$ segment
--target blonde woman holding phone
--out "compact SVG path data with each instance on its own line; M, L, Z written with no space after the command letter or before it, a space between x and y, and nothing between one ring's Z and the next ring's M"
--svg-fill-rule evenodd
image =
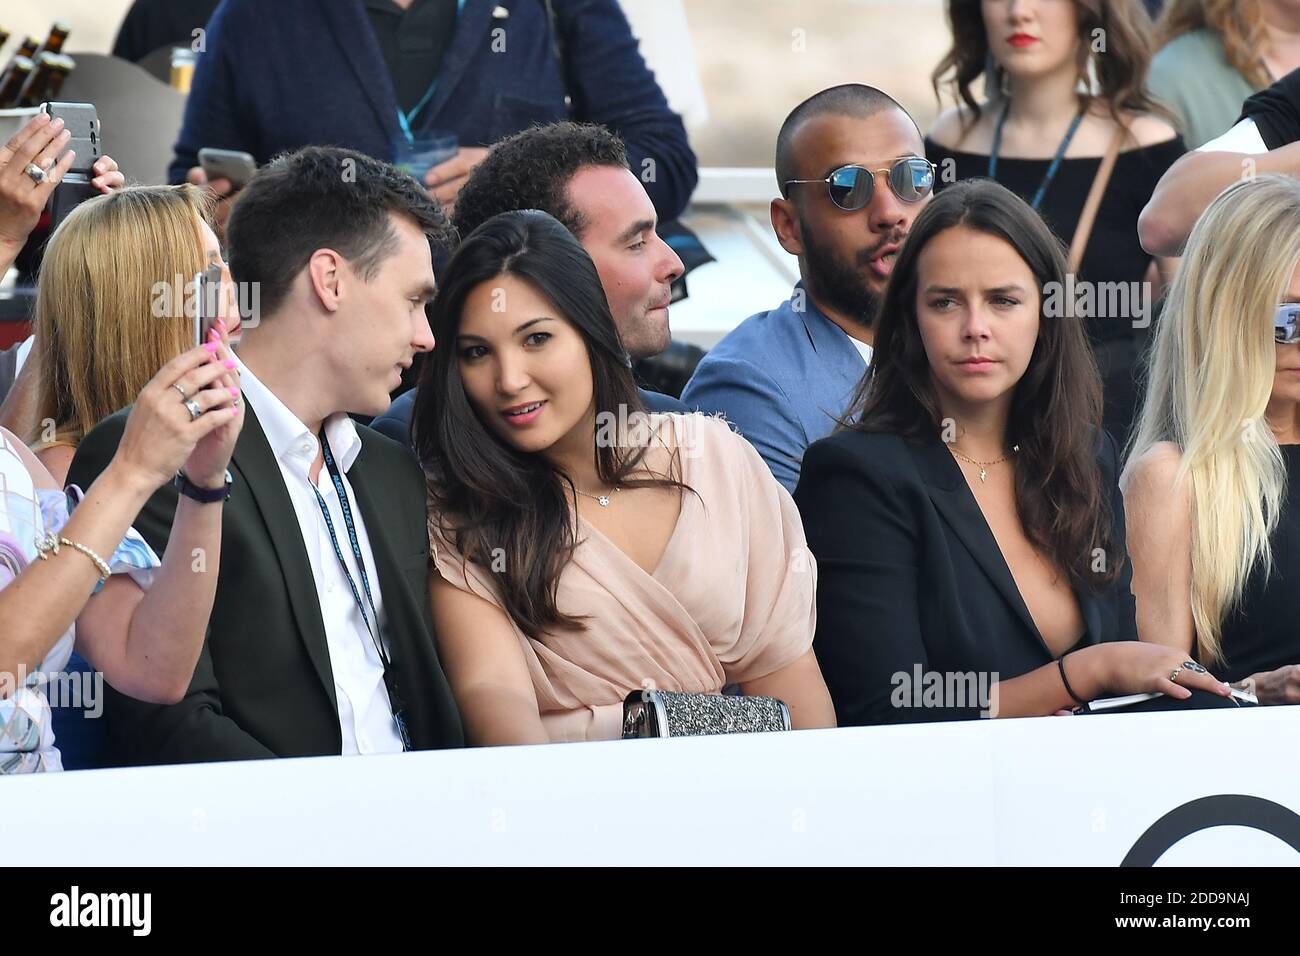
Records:
M70 214L51 237L44 256L38 287L35 319L36 341L33 357L39 364L35 421L26 437L44 465L61 484L83 435L101 420L129 404L165 363L194 345L194 276L215 265L223 277L218 317L229 340L238 338L241 320L233 302L233 286L215 234L210 227L200 192L192 186L129 187L84 203ZM233 357L228 387L236 386Z

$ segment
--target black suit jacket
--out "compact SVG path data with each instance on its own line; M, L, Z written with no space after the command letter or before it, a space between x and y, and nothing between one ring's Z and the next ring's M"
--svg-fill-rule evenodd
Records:
M795 498L801 512L808 543L818 562L817 625L814 648L842 726L977 717L980 707L897 707L890 701L905 673L912 684L919 664L922 673L997 673L999 679L1011 679L1054 660L1031 616L992 533L954 458L938 438L918 444L893 434L844 431L812 444L805 456ZM1111 503L1119 554L1100 556L1109 561L1124 560L1124 569L1115 582L1098 593L1075 588L1086 631L1079 645L1137 637L1130 571L1125 553L1123 505L1117 484L1117 451L1113 440L1104 432L1099 458Z
M246 419L231 462L232 494L223 507L220 571L208 634L186 697L173 707L146 704L107 690L105 712L114 763L147 764L289 756L339 754L342 746L334 683L319 601L306 549L280 469L253 410L245 403ZM427 584L428 555L425 488L422 474L406 449L363 426L356 426L363 445L347 475L369 536L383 607L383 631L405 704L413 746L420 750L463 745L460 717L436 652ZM80 444L68 480L86 489L112 458L121 438L129 408L102 421ZM133 525L160 555L165 550L177 502L177 493L168 485L153 495Z

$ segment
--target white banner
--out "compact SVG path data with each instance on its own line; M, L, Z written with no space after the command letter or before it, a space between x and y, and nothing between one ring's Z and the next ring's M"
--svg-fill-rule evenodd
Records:
M1037 718L743 736L478 749L371 757L336 757L79 772L0 779L0 843L32 848L45 865L468 864L867 864L890 865L999 864L1116 866L1123 863L1300 865L1300 768L1296 761L1300 708L1256 708L1233 712Z

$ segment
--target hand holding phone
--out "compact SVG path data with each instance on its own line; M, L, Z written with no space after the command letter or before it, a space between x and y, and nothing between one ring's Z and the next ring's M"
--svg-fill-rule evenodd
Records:
M31 232L36 228L49 199L75 159L66 152L66 143L72 134L65 130L63 122L51 120L46 114L34 116L0 148L0 245L11 247L14 254L23 246ZM32 165L45 172L42 181L36 182L28 171Z
M208 183L221 179L226 179L236 191L244 187L256 173L257 165L253 156L248 152L213 148L201 148L198 153L200 166Z
M100 135L100 123L95 106L87 103L45 102L39 109L53 121L62 119L65 129L70 135L63 149L75 155L72 162L50 199L51 230L55 229L69 213L81 203L99 194L99 189L90 182L96 174L94 166L102 154L102 143Z

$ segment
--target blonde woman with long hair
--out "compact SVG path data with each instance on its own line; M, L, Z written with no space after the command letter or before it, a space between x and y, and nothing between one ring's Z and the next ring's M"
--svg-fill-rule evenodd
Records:
M1223 133L1237 122L1243 100L1300 66L1300 2L1296 0L1168 0L1157 26L1157 42L1161 47L1152 62L1148 82L1152 92L1178 115L1188 147L1194 150Z
M1300 628L1296 624L1300 575L1300 180L1269 174L1225 189L1195 224L1153 342L1147 395L1122 479L1140 639L1177 646L1229 681L1253 686L1261 703L1300 703Z
M62 485L81 437L106 416L132 403L146 383L170 360L193 346L193 277L211 263L221 265L225 295L220 311L232 339L239 333L239 317L229 293L231 285L216 236L208 224L200 192L192 186L130 187L83 203L68 216L48 242L38 283L35 354L41 371L34 428L27 438L42 463Z

